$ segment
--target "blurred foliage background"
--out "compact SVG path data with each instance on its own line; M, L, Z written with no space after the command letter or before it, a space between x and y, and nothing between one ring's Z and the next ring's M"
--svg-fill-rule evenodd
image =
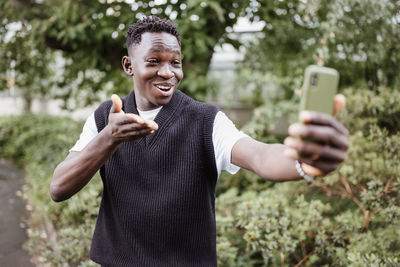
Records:
M132 89L131 79L124 76L120 68L120 61L126 50L124 36L127 26L146 14L172 19L181 32L185 77L179 89L197 99L204 100L208 94L223 91L223 76L219 88L206 78L215 47L227 43L246 52L236 71L233 92L236 100L250 105L255 109L252 118L242 129L251 136L265 142L281 142L285 136L275 134L274 130L280 122L296 120L298 97L295 89L301 86L305 67L312 63L336 68L340 73L340 90L347 98L347 108L338 117L350 131L350 147L347 160L339 170L309 186L305 182L275 183L261 180L258 176L244 170L235 175L222 174L218 183L216 208L218 233L217 240L219 266L400 266L400 198L399 194L400 96L400 0L303 0L299 1L277 0L208 0L109 1L10 0L0 2L0 90L18 89L26 104L26 115L0 117L0 157L12 159L27 170L25 194L27 201L33 208L29 224L30 250L39 265L62 266L91 266L96 265L87 258L102 188L100 179L96 176L86 188L66 202L55 204L49 199L48 188L54 168L65 156L79 135L83 123L66 118L29 114L32 99L37 96L64 100L64 107L70 109L85 106L113 93L126 94ZM236 39L232 28L241 16L255 22L263 22L263 28L252 39Z

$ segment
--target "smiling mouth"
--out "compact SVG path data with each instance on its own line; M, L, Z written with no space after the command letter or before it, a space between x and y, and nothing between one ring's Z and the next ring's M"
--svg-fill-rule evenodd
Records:
M167 84L159 84L155 85L158 89L164 92L167 92L173 88L173 85Z

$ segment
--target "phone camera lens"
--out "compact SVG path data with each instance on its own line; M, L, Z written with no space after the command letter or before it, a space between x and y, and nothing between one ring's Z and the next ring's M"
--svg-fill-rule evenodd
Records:
M317 86L318 79L318 75L317 73L313 73L311 77L311 86L315 87L316 86Z

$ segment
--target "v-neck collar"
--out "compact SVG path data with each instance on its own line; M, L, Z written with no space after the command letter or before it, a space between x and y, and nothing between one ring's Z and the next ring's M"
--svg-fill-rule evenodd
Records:
M172 96L168 104L164 105L157 115L154 120L158 125L159 129L152 134L142 138L145 139L145 144L148 146L152 144L156 140L158 136L161 136L168 126L168 124L173 116L177 110L181 106L181 102L183 99L184 95L180 90L176 90ZM123 109L125 113L133 113L139 115L136 104L134 90L132 90L128 96L124 98L124 102Z

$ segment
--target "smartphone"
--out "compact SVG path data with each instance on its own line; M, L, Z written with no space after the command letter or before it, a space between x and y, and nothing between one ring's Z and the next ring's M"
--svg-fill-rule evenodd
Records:
M300 111L305 110L310 110L328 114L332 116L334 109L334 98L336 94L339 80L339 74L337 70L330 68L311 65L306 68L305 73L304 80L301 92Z

